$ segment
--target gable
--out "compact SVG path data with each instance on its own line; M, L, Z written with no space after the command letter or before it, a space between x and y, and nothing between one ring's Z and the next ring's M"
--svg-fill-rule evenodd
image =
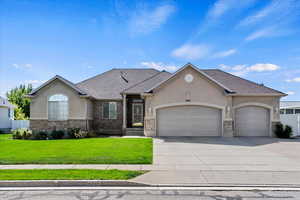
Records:
M189 100L193 102L207 102L218 105L224 105L226 101L226 97L225 94L224 89L205 76L200 73L192 67L187 67L168 80L155 89L153 91L154 97L153 95L154 103L156 100L158 104L165 104L170 103L185 102ZM193 78L192 82L188 83L185 79L186 75L191 75Z
M45 96L49 96L55 94L64 94L74 96L79 96L80 94L75 90L68 85L64 83L64 82L59 79L55 79L43 87L41 88L36 92L34 97Z
M46 87L50 85L53 85L57 80L69 87L71 89L75 91L78 95L82 95L87 96L86 92L85 92L81 89L80 89L75 85L71 82L67 80L60 76L56 75L56 76L44 83L37 88L33 90L33 91L28 94L28 97L33 97L39 92Z

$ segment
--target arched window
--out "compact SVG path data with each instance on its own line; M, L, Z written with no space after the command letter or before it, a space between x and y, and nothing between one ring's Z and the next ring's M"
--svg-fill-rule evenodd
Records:
M51 96L50 96L48 100L48 119L51 120L67 120L68 118L68 97L62 94L56 94Z

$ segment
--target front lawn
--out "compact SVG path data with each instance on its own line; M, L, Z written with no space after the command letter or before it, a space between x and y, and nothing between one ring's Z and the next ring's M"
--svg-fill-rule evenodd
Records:
M12 140L10 134L0 135L0 164L152 164L152 138L100 138L78 139L45 140Z
M102 170L80 169L48 169L50 170L44 169L36 169L30 170L27 169L23 170L0 170L0 180L126 180L131 179L146 172L143 171L139 171L117 170Z

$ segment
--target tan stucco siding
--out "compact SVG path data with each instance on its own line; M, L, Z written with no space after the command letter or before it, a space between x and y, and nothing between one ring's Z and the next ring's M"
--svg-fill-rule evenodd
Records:
M226 106L227 102L227 98L224 94L224 90L192 68L187 68L180 72L177 76L170 80L154 91L154 95L151 101L152 108L153 107L166 104L181 103L186 102L187 99L190 98L190 102L206 103L221 106ZM191 83L187 83L184 79L186 74L191 74L194 78ZM147 105L151 104L148 101Z
M232 115L230 112L231 110L226 111L228 106L231 107L232 103L232 97L224 95L224 89L201 74L193 68L188 67L179 73L174 77L166 82L158 88L153 91L153 95L145 97L145 107L146 111L145 122L145 135L150 136L154 136L157 134L156 129L156 115L157 109L161 108L165 106L188 105L192 105L207 106L216 108L222 110L222 120L231 120ZM190 73L193 77L193 81L189 83L185 81L185 76ZM222 135L230 135L232 130L227 131L225 128Z
M260 96L255 97L251 96L236 96L234 97L233 98L233 107L238 107L242 105L259 105L263 106L265 105L271 109L272 113L271 112L272 117L271 120L274 121L279 121L280 119L279 107L280 103L280 97L276 97Z
M67 96L69 100L69 119L86 119L87 117L87 103L88 99L82 98L71 88L59 80L56 80L51 83L40 90L38 92L35 97L34 96L31 100L30 111L30 118L33 119L48 119L48 98L53 95L56 94L62 94Z

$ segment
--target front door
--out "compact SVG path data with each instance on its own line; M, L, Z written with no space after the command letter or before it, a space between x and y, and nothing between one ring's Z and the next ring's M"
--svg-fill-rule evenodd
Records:
M143 103L133 103L132 106L132 126L135 127L143 127Z

